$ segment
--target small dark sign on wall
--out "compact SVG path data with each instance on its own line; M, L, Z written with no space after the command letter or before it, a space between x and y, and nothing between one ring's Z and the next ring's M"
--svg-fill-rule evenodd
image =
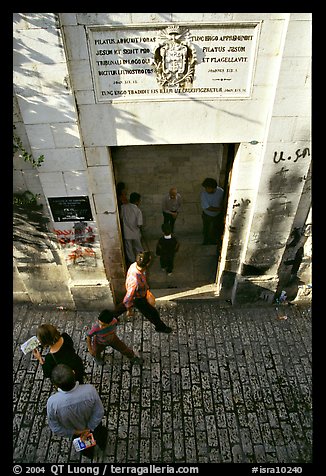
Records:
M88 196L69 196L65 197L48 197L50 208L55 222L80 221L92 221L93 219Z

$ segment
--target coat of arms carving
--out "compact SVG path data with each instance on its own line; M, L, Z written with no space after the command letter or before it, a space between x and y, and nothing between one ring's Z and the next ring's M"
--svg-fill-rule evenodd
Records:
M177 87L184 88L191 87L194 78L195 66L197 62L195 49L190 43L190 34L188 29L182 29L177 25L173 25L162 30L160 40L154 51L154 61L153 65L157 76L157 80L161 87Z

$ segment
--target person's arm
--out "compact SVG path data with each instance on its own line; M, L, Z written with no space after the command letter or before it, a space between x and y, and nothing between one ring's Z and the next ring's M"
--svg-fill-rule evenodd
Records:
M92 347L92 339L88 334L86 337L86 341L88 350L91 355L95 355L95 354Z
M161 246L161 241L160 239L157 243L156 250L156 255L159 256L160 256L162 247Z
M222 210L222 206L216 207L210 206L210 204L208 202L205 192L202 192L201 197L201 206L203 210L214 211L212 212L220 211Z
M126 284L127 289L126 292L123 302L125 306L127 309L128 310L133 307L134 297L137 287L138 284L136 279L131 279L133 280L128 280Z
M222 206L217 207L211 206L210 206L206 208L206 210L211 211L220 211L222 210Z
M75 429L69 430L61 426L59 421L56 417L54 412L53 412L51 408L48 408L47 415L48 423L49 427L54 434L59 436L74 437L79 437L84 441L92 430L91 428L87 428L80 430Z
M220 205L218 206L211 206L207 209L210 211L222 211L224 207L224 193L223 189L220 189L221 194L220 201L219 199Z
M48 425L52 432L58 436L62 436L73 437L75 433L75 430L73 429L70 430L61 426L59 419L57 418L55 408L53 408L51 400L51 396L47 403L47 415Z
M140 232L140 235L143 236L143 218L141 210L138 207L137 211L136 222Z
M73 436L78 437L84 442L86 442L85 441L90 433L91 433L91 431L88 427L88 429L80 430L75 430Z
M44 377L49 378L51 377L51 373L55 365L55 362L51 353L49 352L44 359L38 349L33 349L33 354L35 357L39 362L41 364L44 375Z
M177 195L177 212L178 214L181 209L182 205L182 199L181 195Z
M91 417L89 421L88 420L88 425L91 431L95 431L94 430L101 422L104 415L104 408L101 400L95 388L92 385L91 389L92 392L94 397L93 412Z
M162 212L169 214L175 217L176 217L177 213L175 212L173 212L168 208L169 204L169 198L168 196L164 196L162 202Z
M131 307L127 310L126 316L127 314L127 317L133 317L135 313L134 309L135 308Z
M32 350L34 357L38 360L41 365L43 366L45 361L44 360L41 354L37 348L36 348Z

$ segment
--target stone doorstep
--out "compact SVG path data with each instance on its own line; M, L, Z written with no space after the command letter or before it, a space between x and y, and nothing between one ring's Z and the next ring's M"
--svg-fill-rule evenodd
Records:
M173 300L203 300L207 299L212 300L219 300L219 297L217 293L217 288L215 284L208 284L203 286L197 287L185 287L179 288L175 287L167 288L157 288L151 287L151 289L156 298L156 302L161 302Z

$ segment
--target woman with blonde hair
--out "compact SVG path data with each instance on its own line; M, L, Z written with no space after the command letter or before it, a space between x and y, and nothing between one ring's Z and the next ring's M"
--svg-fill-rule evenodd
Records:
M85 372L83 362L80 356L78 356L74 348L74 344L72 338L65 332L61 334L56 327L50 324L41 324L38 328L36 334L42 347L49 347L49 352L43 357L38 349L34 349L33 354L42 366L43 373L46 378L50 378L53 368L58 364L65 364L74 370L76 378L81 385L83 382L83 377Z

